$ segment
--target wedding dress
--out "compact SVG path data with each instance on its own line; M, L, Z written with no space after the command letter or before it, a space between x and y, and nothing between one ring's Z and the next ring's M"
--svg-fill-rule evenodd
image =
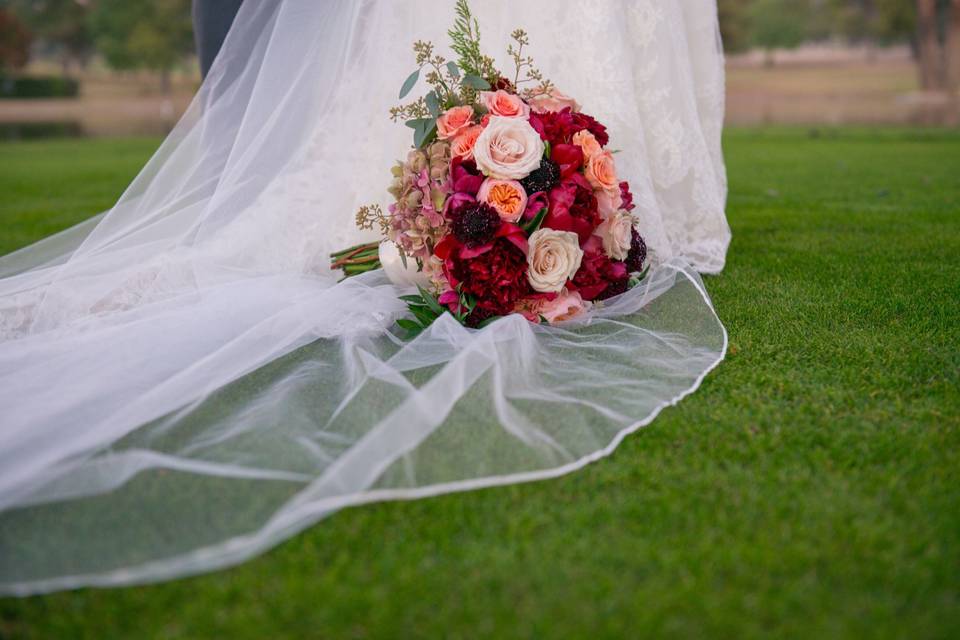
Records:
M720 143L723 111L723 70L715 0L474 1L486 50L503 61L510 31L523 26L539 66L556 85L609 127L621 177L630 180L653 266L642 284L571 324L544 328L512 315L481 330L467 330L446 316L409 343L391 327L406 307L381 271L342 281L327 268L329 252L371 237L354 229L356 205L385 199L390 167L409 145L409 130L389 122L386 111L413 65L410 43L430 39L445 51L454 8L449 0L267 0L245 3L209 76L185 116L113 209L0 261L0 592L15 594L154 581L218 568L247 559L341 508L373 501L408 498L558 476L606 455L628 434L695 389L726 352L726 335L697 272L720 272L730 236L724 213L726 186Z

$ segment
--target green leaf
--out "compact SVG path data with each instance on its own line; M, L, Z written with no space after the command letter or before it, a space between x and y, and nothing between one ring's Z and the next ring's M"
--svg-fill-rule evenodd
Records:
M531 221L522 227L524 231L528 236L537 230L541 225L548 211L548 207L543 207L534 217Z
M420 323L425 327L430 326L437 318L437 316L428 311L425 307L410 307L411 311Z
M436 119L429 119L427 124L422 125L417 129L415 130L414 139L414 144L417 149L421 148L425 146L427 142L429 142L432 136L436 131Z
M400 318L396 320L397 325L406 330L414 332L418 334L423 330L423 327L411 320L404 318Z
M412 295L408 295L400 296L399 299L406 302L414 304L423 304L423 300L421 296L417 295Z
M404 82L400 89L399 98L402 99L411 91L418 81L421 69L418 68L415 72L411 73Z
M552 154L552 146L550 142L549 141L545 141L544 145L545 145L544 157L550 159Z
M477 329L482 329L503 317L504 316L493 316L483 321L477 325Z
M415 130L415 131L426 123L435 121L433 118L420 118L406 121L405 125Z
M439 99L435 91L430 91L425 98L426 106L434 118L438 118L441 113Z
M451 61L446 64L449 73L453 78L458 79L460 78L460 71L458 67L455 62Z
M478 90L489 90L491 87L489 83L484 79L475 75L468 74L463 77L462 84Z
M418 290L427 306L439 316L446 312L446 309L439 303L437 299L424 289L418 285Z

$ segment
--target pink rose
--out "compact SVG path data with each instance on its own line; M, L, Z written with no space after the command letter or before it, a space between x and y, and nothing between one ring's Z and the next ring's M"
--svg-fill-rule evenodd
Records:
M603 150L596 138L592 133L585 129L574 134L572 138L573 144L580 147L586 160L588 160L597 154L602 152Z
M590 306L589 302L584 301L580 293L563 288L558 294L527 299L518 303L516 310L529 320L536 323L544 319L551 324L572 319L585 312Z
M581 106L572 98L554 88L550 93L541 94L530 99L529 103L535 113L555 113L563 111L566 108L570 108L572 112L578 112Z
M481 101L491 115L510 118L529 118L530 112L530 108L519 96L511 94L503 90L485 91L480 93L480 97Z
M477 196L478 200L491 206L496 210L502 220L509 222L516 222L523 216L526 209L528 197L520 182L509 180L498 180L490 178L484 182Z
M608 151L604 151L590 157L586 165L585 172L586 178L595 189L620 194L619 178L617 176L616 168L612 153Z
M472 124L474 112L472 107L468 106L460 106L449 109L437 119L437 130L438 138L442 140L446 140L454 138Z
M453 157L458 157L464 160L471 160L475 156L473 155L476 142L484 128L479 125L474 125L462 130L453 141L451 147L451 153Z
M620 192L606 191L597 191L595 194L598 204L598 210L601 217L606 218L620 210L622 208L626 208L622 196Z

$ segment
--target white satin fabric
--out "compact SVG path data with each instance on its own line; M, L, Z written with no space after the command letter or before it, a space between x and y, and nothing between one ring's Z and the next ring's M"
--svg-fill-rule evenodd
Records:
M541 70L609 128L621 176L631 182L654 265L642 285L564 327L540 327L510 316L480 331L464 329L447 316L410 343L391 329L405 307L382 270L342 282L326 268L330 251L373 238L354 231L353 214L358 204L388 199L389 166L409 146L409 130L386 119L400 83L412 69L411 40L428 38L445 49L453 11L448 0L264 0L245 3L221 54L187 114L113 209L66 232L0 259L0 593L25 594L90 585L121 585L163 579L222 567L257 554L339 508L377 500L407 498L561 475L607 454L629 433L693 390L724 355L727 337L697 273L721 271L730 237L724 214L726 187L720 144L723 109L723 71L714 0L475 1L486 49L502 61L510 31L524 26Z

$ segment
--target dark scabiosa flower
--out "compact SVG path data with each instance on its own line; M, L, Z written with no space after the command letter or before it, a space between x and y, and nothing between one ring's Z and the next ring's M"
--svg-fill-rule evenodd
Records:
M474 202L466 202L453 212L452 218L451 229L454 236L459 242L468 247L474 247L486 244L492 241L502 222L496 210L487 204Z
M542 159L540 167L524 178L520 182L528 195L530 195L541 192L548 192L560 183L560 168L556 163L549 159Z
M632 229L631 247L625 262L629 271L634 273L643 271L643 265L646 259L647 249L645 243L636 228Z

